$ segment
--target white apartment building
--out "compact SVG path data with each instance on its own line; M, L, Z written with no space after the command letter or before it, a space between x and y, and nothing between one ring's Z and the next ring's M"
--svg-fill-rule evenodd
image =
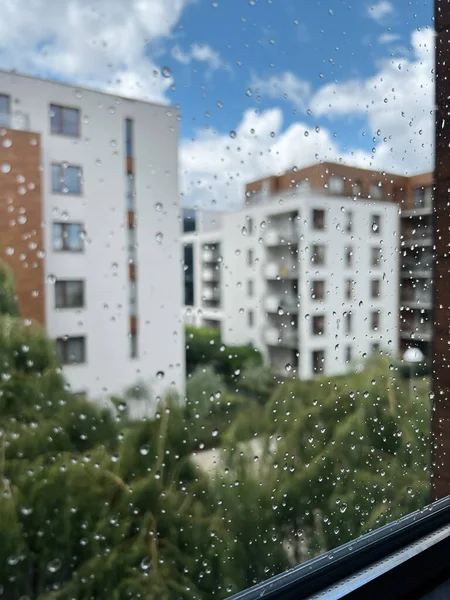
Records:
M96 397L119 394L139 381L145 381L154 397L172 388L184 393L184 339L179 307L182 302L178 169L178 114L174 108L115 96L91 90L6 72L0 72L0 155L2 188L0 204L6 205L13 220L2 223L1 259L10 263L16 275L21 314L40 320L56 343L57 352L72 390ZM5 252L5 245L14 249L12 253Z
M219 228L214 234L200 230L184 235L184 244L192 244L195 299L185 318L195 315L194 325L210 324L211 315L203 289L205 277L213 268L218 272L214 275L220 295L214 318L221 326L223 342L230 344L252 343L261 350L274 371L306 379L318 374L335 375L347 372L352 364L375 352L382 351L396 355L398 346L399 274L399 224L398 207L390 201L348 198L322 192L316 193L298 189L270 195L261 193L252 198L252 204L240 211L221 215ZM220 254L215 267L204 261L212 246L220 243Z

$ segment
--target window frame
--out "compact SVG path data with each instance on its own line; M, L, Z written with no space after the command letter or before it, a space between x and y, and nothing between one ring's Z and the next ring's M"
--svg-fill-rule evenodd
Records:
M311 263L317 266L325 266L326 264L326 246L323 244L313 244L312 246L311 259ZM319 255L323 256L322 257L320 261L319 260L318 262L316 257ZM323 252L319 253L317 251L319 248L323 250Z
M76 164L67 164L67 167L64 167L62 163L52 161L51 166L51 180L52 184L51 186L52 194L58 194L75 196L79 196L83 195L83 166ZM78 169L79 173L78 182L79 180L79 191L63 191L63 181L66 180L62 177L62 173L67 169ZM55 190L54 187L53 170L56 166L60 171L58 179L59 184L59 189Z
M70 106L51 103L49 117L50 115L50 135L58 135L77 139L81 137L81 112L79 107ZM77 115L77 124L76 133L69 133L66 131L64 131L64 120L63 116L65 111L76 111ZM52 112L55 112L55 108L59 112L58 123L58 129L54 130L52 126Z
M318 376L323 375L325 371L325 367L326 355L325 349L319 349L321 348L312 350L311 354L312 364L312 370L313 376ZM319 354L323 357L320 361L319 359L320 366L321 365L319 370L316 370L316 365L315 367L316 361L316 355L320 355Z
M319 314L317 315L313 315L311 322L311 335L314 337L324 336L326 332L326 320L324 314Z
M316 302L319 301L323 301L325 300L326 292L326 280L324 279L316 279L312 281L311 290L311 299ZM319 285L319 289L322 288L322 294L318 295L316 290L315 289L315 285Z
M63 366L77 366L86 364L87 360L86 343L86 336L71 336L57 337L55 340L55 346L58 359ZM82 340L82 360L78 362L72 361L69 360L69 343L74 340ZM60 354L58 351L58 345L62 345L63 351L63 360L60 359Z
M85 249L83 241L81 238L81 247L78 249L71 249L65 244L65 240L69 239L69 236L64 236L64 230L70 226L80 226L80 233L84 233L84 224L80 222L69 222L53 221L52 224L52 252L57 252L84 253ZM54 226L60 226L62 230L62 234L61 238L62 242L62 248L55 248L54 241L55 241L54 230Z
M325 231L326 227L326 213L325 209L319 208L312 208L312 227L314 231Z
M86 308L85 279L57 279L54 284L55 288L54 299L54 308L57 310L83 309ZM67 290L68 284L73 284L77 283L81 284L81 304L77 305L69 305L67 302L68 296L68 292ZM63 305L58 305L57 298L57 286L63 286L63 290L62 295L65 301Z

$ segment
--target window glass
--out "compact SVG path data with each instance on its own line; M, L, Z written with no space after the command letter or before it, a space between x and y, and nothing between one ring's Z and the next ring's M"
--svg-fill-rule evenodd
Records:
M82 251L84 246L83 235L83 226L79 223L53 223L52 228L52 236L53 250L78 252Z
M316 230L324 230L325 228L325 211L322 209L313 209L313 228Z
M254 253L253 249L248 249L247 252L247 262L248 266L252 266L253 265L254 257Z
M52 191L56 193L81 194L81 168L77 166L58 164L53 163L52 166Z
M0 94L0 126L5 127L9 127L10 123L10 101L9 96Z
M79 137L80 133L80 113L79 109L66 107L52 104L50 107L50 117L51 133L56 134L64 135L72 137Z
M344 182L342 178L340 177L334 176L330 176L328 185L330 193L342 194L344 190Z
M66 336L66 337L56 339L56 351L59 362L64 365L75 365L84 363L86 358L85 355L85 337L72 337Z
M324 300L325 296L325 281L321 280L314 280L312 286L312 292L311 297L315 300Z
M346 266L352 266L353 264L353 248L351 247L346 247L345 250L345 262Z
M317 265L325 265L325 260L326 250L324 245L313 245L312 247L311 262Z

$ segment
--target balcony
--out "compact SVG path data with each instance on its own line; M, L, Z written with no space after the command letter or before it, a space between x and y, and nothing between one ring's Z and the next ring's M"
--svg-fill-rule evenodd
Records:
M298 278L298 272L297 264L292 262L280 262L282 263L274 262L270 262L265 265L264 271L266 279L287 279Z
M298 242L298 235L291 229L280 230L274 229L270 229L265 232L264 241L267 246L279 246L297 244Z
M273 346L284 346L297 348L299 343L297 331L291 328L287 329L283 328L280 330L272 327L266 330L264 336L266 344Z
M264 304L266 312L271 313L278 313L280 309L286 313L291 313L298 312L298 300L293 296L281 295L283 296L268 296L265 300Z
M219 252L216 250L208 249L204 249L202 253L202 259L204 263L213 263L218 262L219 258Z
M405 258L401 259L401 273L402 277L420 276L427 277L431 277L432 267L432 256L428 257L424 257L419 260L409 259L411 258Z
M410 321L405 321L401 323L400 329L402 337L407 337L411 339L421 340L426 341L431 341L433 332L432 323L427 321L421 323L420 320L412 320Z
M30 122L29 115L18 110L11 113L0 112L0 126L9 128L15 130L30 131Z
M412 305L420 308L425 307L431 306L432 302L432 294L431 289L416 289L412 288L406 289L407 288L401 290L401 303L405 305Z
M220 299L220 290L216 288L209 287L205 287L203 290L203 296L204 300L211 301L219 301Z
M421 246L428 245L432 245L433 241L433 231L431 227L427 226L423 227L420 227L406 231L403 238L402 245L417 245Z
M220 275L219 271L215 269L208 268L203 270L202 275L202 280L206 282L212 282L217 281L220 279Z

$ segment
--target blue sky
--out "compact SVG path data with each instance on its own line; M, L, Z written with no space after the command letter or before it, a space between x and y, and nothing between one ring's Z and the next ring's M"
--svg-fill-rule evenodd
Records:
M180 171L182 189L188 203L221 206L237 205L241 200L244 181L321 160L337 160L362 166L412 173L429 169L432 163L433 49L432 0L354 0L165 0L68 0L55 4L47 0L4 0L0 37L0 67L105 89L112 92L180 105L181 114ZM36 27L35 14L41 15Z

